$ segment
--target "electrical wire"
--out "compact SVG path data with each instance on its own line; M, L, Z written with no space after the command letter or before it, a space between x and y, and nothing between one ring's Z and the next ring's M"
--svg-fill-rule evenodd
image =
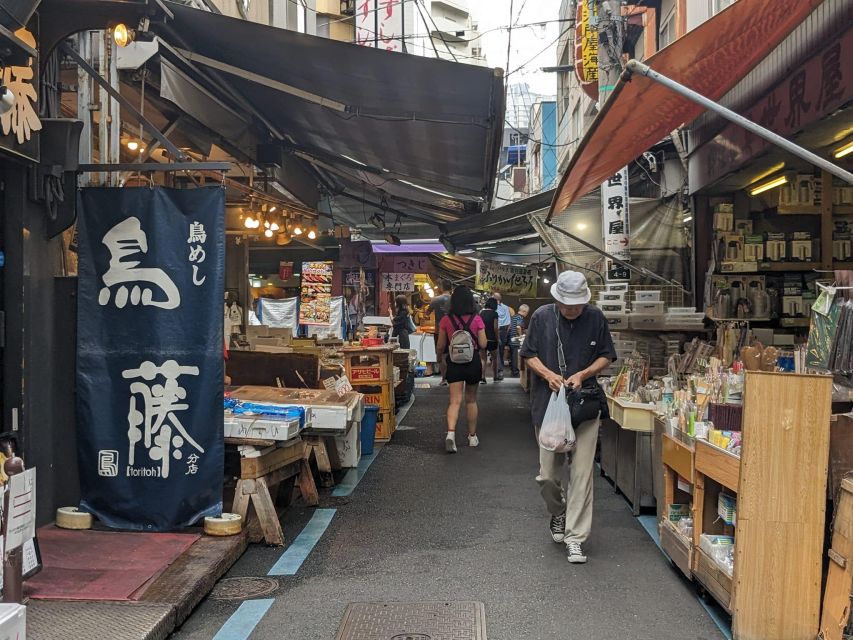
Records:
M429 26L424 15L424 10L426 9L421 7L420 3L416 2L415 5L422 20L428 32L429 32ZM428 33L427 35L434 51L436 56L436 59L440 59L441 57L437 48L435 42L434 38Z
M508 31L507 42L507 56L505 68L504 82L505 88L505 95L508 90L508 82L509 72L508 74L511 54L512 26ZM509 14L509 24L512 25L513 21L513 6L514 0L510 0Z
M459 62L455 54L447 42L444 37L443 31L439 29L431 13L432 12L426 12L441 40L444 44L447 49L448 53L452 56L455 62Z

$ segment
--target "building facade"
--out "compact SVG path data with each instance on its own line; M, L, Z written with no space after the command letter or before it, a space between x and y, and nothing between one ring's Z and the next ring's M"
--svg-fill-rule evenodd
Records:
M533 195L555 187L557 179L557 133L556 100L551 99L537 101L531 108L530 123L527 145L527 190Z

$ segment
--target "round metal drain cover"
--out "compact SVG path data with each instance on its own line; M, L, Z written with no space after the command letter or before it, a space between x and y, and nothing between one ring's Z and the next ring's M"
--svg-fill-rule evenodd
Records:
M223 579L219 582L211 593L210 597L217 600L241 600L260 597L269 595L275 592L280 586L277 580L263 577L237 577Z

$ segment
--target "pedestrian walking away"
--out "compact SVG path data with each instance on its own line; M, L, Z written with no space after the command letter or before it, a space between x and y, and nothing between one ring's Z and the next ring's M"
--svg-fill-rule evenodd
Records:
M447 411L447 433L445 439L445 450L454 454L457 450L455 436L456 427L463 397L465 401L469 447L475 447L479 445L477 433L477 419L478 415L477 394L482 375L482 365L479 351L487 347L487 338L482 318L475 313L473 293L467 286L459 286L452 292L448 314L440 322L437 352L446 356L446 377L449 387L450 396Z
M509 335L510 357L511 372L513 377L517 377L520 375L519 366L519 351L522 337L525 331L524 321L529 313L529 306L523 303L519 308L517 313L512 315Z
M504 358L504 351L508 346L511 322L511 312L509 307L502 303L502 296L500 292L494 291L491 297L497 301L497 307L499 331L499 360L499 376L497 380L503 380Z
M428 306L429 311L434 314L435 338L438 365L441 376L440 385L446 385L446 363L444 357L438 349L438 338L441 321L446 315L450 304L450 295L445 291L449 291L449 285L442 285L442 289L445 293L434 297Z
M499 376L499 332L497 308L498 304L494 298L491 298L485 302L485 308L479 313L484 323L487 340L487 344L485 349L481 351L482 369L482 377L481 382L486 384L486 369L488 356L492 357L493 381L497 381L501 379Z
M609 418L603 393L595 377L617 357L606 320L599 309L588 305L591 294L584 275L570 270L560 274L550 291L555 303L542 306L533 313L520 352L532 374L531 387L532 423L538 435L551 394L566 385L577 442L571 456L568 485L562 484L568 455L559 454L540 448L540 469L537 481L550 516L549 531L555 543L565 543L568 562L585 563L587 559L581 546L589 537L592 523L594 458L601 418ZM583 405L573 402L581 393L584 399Z

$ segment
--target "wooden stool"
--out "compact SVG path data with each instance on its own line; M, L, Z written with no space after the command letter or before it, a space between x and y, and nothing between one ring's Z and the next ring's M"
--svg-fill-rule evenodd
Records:
M333 487L335 483L333 472L341 469L341 465L336 443L334 437L310 435L312 436L303 436L303 440L307 446L304 455L305 462L310 464L310 460L313 454L316 463L320 478L320 483L322 487Z
M262 540L271 545L284 545L284 536L273 497L273 493L284 480L289 494L296 482L303 498L309 506L319 505L318 493L306 454L309 449L304 441L299 440L289 445L273 449L256 457L246 457L241 454L240 465L240 476L237 482L233 504L231 511L240 515L248 528L250 542L258 542ZM261 442L276 445L273 441L250 441L239 439L226 438L226 443L230 444L262 446ZM256 517L250 519L251 506Z

